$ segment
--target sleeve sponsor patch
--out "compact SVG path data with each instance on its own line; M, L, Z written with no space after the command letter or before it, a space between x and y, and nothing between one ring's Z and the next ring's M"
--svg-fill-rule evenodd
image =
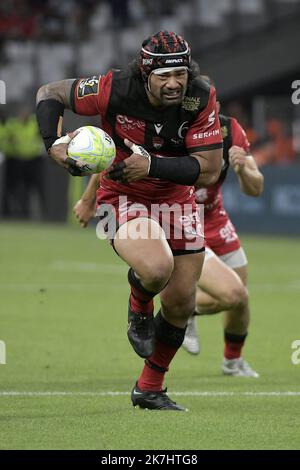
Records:
M87 78L80 81L77 88L77 98L79 99L92 95L97 95L99 90L99 83L100 77L98 76L94 76Z

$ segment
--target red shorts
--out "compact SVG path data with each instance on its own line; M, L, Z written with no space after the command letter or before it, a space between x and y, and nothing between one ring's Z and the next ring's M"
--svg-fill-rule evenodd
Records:
M141 217L145 217L153 219L157 221L164 231L167 240L174 256L204 251L203 218L197 205L193 197L188 197L185 202L165 201L161 204L153 203L146 199L133 199L132 196L121 195L100 188L97 192L97 215L107 238L113 243L114 237L119 227L130 220ZM130 233L131 237L143 238L143 234L134 234ZM145 238L148 238L148 234L145 234Z
M240 241L235 228L230 219L227 213L224 209L217 209L210 212L205 213L204 217L205 237L205 245L212 249L216 255L221 256L234 251L238 250L241 246Z

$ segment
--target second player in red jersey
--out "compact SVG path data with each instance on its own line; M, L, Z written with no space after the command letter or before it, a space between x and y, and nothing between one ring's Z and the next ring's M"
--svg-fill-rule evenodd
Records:
M212 249L216 255L221 256L240 248L240 242L236 230L229 217L224 207L221 189L226 177L230 165L229 158L229 148L236 146L244 150L246 156L250 154L250 145L245 132L235 118L225 116L221 114L219 116L221 125L222 135L224 141L223 160L221 174L217 183L207 188L201 188L196 191L196 201L204 205L205 223L205 233L206 245Z
M196 193L197 201L204 205L204 210L206 249L205 260L201 276L198 282L197 299L197 315L203 315L224 312L224 355L221 368L224 374L242 377L258 377L258 375L241 356L242 349L248 332L250 313L248 302L247 281L247 259L234 226L231 221L223 205L221 187L225 180L229 167L233 168L238 178L241 189L244 193L253 196L259 196L263 189L263 177L250 153L250 146L245 132L234 118L219 115L224 143L223 162L221 174L217 183L208 188L198 189ZM194 315L189 322L183 345L186 350L193 354L199 353L200 349L198 336Z

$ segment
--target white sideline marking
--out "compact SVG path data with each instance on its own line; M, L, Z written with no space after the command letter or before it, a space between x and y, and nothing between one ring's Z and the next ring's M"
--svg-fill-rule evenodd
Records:
M0 291L4 290L5 291L30 292L37 292L41 289L55 291L91 291L99 290L99 283L61 283L48 282L44 283L0 283ZM126 288L128 291L127 283L123 282L115 282L105 286L105 290Z
M92 392L87 391L79 392L48 391L41 392L37 391L0 391L0 397L8 396L9 397L71 397L82 396L91 397L126 396L130 395L130 392L120 391L114 391ZM282 391L260 392L255 392L249 391L243 392L201 391L184 391L182 392L171 392L171 396L177 396L216 397L220 396L225 397L236 397L251 396L255 397L264 396L268 397L289 396L300 396L300 391Z
M126 273L128 268L122 264L105 263L97 262L99 263L89 262L78 262L62 260L54 260L47 264L42 266L32 263L20 263L12 264L7 268L12 271L17 271L28 272L28 270L38 271L47 269L53 271L80 272L97 272L104 273L119 274Z

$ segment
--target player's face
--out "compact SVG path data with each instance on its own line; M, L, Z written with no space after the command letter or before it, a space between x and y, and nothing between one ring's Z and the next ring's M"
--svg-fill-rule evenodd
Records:
M167 106L178 105L181 103L184 96L186 92L188 80L188 73L186 69L182 69L176 70L163 73L158 74L152 73L149 82L149 86L151 94L149 94L149 99L152 105L157 106Z

